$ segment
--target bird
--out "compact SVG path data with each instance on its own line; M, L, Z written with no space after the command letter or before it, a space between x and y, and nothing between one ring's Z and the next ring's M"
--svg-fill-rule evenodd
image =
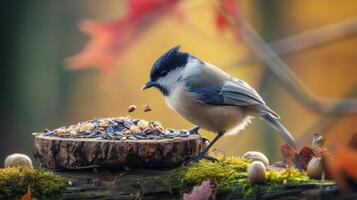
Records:
M287 129L278 121L279 115L269 108L261 97L254 88L244 81L230 75L219 68L194 56L187 52L180 51L180 45L170 49L159 57L154 63L151 68L149 81L143 86L142 91L151 88L157 88L162 94L168 107L175 111L187 120L196 126L191 130L197 132L201 128L218 134L214 138L193 160L197 162L205 156L213 144L224 135L228 135L237 134L247 126L253 117L259 117L263 119L270 125L293 147L297 147L296 141Z

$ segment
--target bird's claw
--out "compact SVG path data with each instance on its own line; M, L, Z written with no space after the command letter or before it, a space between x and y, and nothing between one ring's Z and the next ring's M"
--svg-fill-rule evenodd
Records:
M205 159L213 162L219 162L219 160L217 158L203 154L203 153L202 151L199 155L184 162L183 165L186 166L187 166L192 163L198 163L201 159Z

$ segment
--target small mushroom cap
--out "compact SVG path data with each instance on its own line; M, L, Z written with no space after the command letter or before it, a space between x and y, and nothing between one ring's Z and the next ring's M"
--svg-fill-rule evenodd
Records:
M269 161L267 157L262 153L257 151L250 151L246 152L243 156L243 158L249 159L253 161L261 161L265 166L269 166Z
M253 161L248 167L247 171L247 175L250 181L254 183L263 183L265 181L266 177L266 168L264 164L260 161Z
M312 157L308 164L307 169L307 175L310 177L308 178L317 179L321 179L323 172L322 158L320 157Z
M27 155L23 154L15 153L16 154L12 154L6 157L4 164L5 167L10 167L23 166L31 168L33 168L32 161Z

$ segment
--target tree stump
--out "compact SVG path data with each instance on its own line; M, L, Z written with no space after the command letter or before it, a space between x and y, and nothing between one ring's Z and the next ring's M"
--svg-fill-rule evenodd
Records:
M84 138L64 138L40 135L34 135L34 156L39 159L42 166L51 169L75 169L96 167L113 168L120 168L124 166L151 168L159 169L172 168L177 166L197 155L204 148L204 142L200 135L191 135L186 138L171 139L149 140L100 140Z

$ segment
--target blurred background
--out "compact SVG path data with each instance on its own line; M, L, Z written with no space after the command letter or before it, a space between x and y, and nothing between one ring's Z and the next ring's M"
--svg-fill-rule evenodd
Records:
M299 144L310 144L313 132L318 132L327 138L327 143L334 144L344 141L357 130L356 101L348 98L357 97L357 1L347 0L342 3L332 0L292 0L288 1L238 0L110 0L103 1L85 0L34 1L5 1L1 7L1 91L0 162L10 153L24 153L32 156L32 133L41 131L45 128L51 129L98 117L126 116L128 105L135 104L139 109L130 116L150 120L159 120L166 128L187 129L193 126L166 106L163 98L157 90L140 91L141 86L148 80L151 65L164 52L175 45L181 45L181 49L217 66L231 74L246 81L258 90L270 107L280 114L282 122L298 140ZM229 155L240 155L249 150L257 150L265 153L273 160L281 159L279 151L283 142L268 125L256 118L252 124L238 135L224 137L214 146ZM153 111L144 114L141 107L147 103L151 103ZM278 54L280 58L270 59L273 63L265 62L273 56L269 53ZM214 134L202 131L203 135L212 139ZM254 30L259 34L254 36ZM258 40L261 36L264 41Z

